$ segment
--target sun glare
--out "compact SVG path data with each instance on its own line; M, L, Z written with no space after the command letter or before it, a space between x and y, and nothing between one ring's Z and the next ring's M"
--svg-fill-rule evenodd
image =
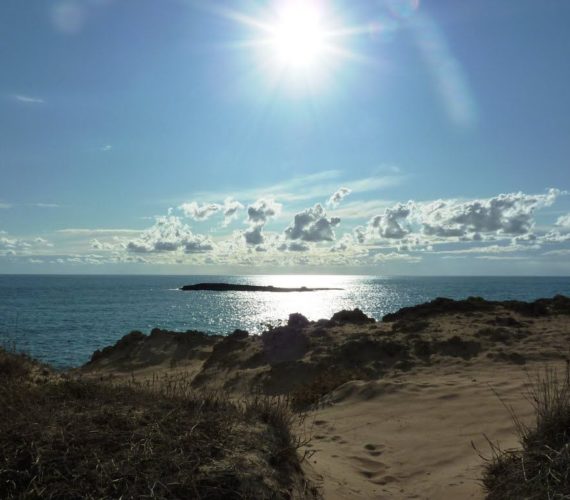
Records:
M314 67L324 55L326 32L322 25L321 14L316 7L306 2L297 2L285 5L279 13L278 21L272 29L271 47L280 65L291 68L301 68L305 69Z
M336 71L344 60L363 60L351 50L347 38L369 33L369 26L345 26L338 9L333 7L332 2L321 0L270 0L252 13L229 10L220 11L220 14L248 28L248 34L243 42L236 42L236 47L249 49L256 58L258 68L267 75L270 85L280 85L284 80L294 89L316 89Z

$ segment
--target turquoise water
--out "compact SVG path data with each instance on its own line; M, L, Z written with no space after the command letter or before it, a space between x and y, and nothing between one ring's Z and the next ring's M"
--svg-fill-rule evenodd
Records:
M367 314L378 319L387 313L441 296L459 299L474 295L493 300L512 299L529 300L561 294L570 295L570 277L407 277L317 276L58 276L0 275L0 342L12 345L58 367L77 366L87 361L94 350L114 343L125 334L135 329L147 332L156 327L182 331L194 329L212 333L227 333L239 328L255 333L261 332L267 323L275 324L294 312L300 312L312 320L329 317L338 310L359 307ZM340 287L344 290L297 293L237 292L181 292L178 286L206 281L294 287Z

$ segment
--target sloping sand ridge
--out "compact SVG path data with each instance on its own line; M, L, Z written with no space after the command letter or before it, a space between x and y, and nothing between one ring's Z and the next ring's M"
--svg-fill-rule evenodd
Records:
M569 351L570 327L570 299L559 296L529 304L514 301L495 303L473 298L463 301L440 299L417 307L404 309L378 323L356 310L338 313L329 320L310 322L300 315L292 314L287 324L255 337L239 330L226 337L207 336L198 332L177 333L154 330L149 336L132 332L114 346L94 354L92 361L81 369L82 375L116 379L135 377L142 379L166 373L187 378L195 389L222 389L238 397L255 391L273 395L289 395L296 406L312 409L306 424L313 440L306 446L311 460L305 461L306 473L319 485L324 498L484 498L479 482L482 461L472 445L484 454L489 450L484 435L506 448L516 445L512 422L503 403L511 404L523 420L531 417L531 408L523 394L531 374L546 364L563 368Z

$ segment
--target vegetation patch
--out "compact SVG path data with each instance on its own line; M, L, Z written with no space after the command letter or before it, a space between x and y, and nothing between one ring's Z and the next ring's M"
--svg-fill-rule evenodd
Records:
M550 499L570 499L570 372L568 368L562 378L551 368L535 380L527 396L535 411L535 421L530 425L525 425L510 408L510 413L515 422L521 446L519 450L502 450L491 442L492 456L487 458L482 482L489 500L506 500L525 499L529 500Z
M302 444L291 431L295 416L284 402L264 397L237 403L215 394L201 394L156 387L116 386L84 380L54 380L42 384L24 383L18 370L10 368L8 376L4 371L0 392L0 498L229 498L307 498L315 494L302 480L297 450ZM2 352L2 358L11 357L14 364L22 358Z

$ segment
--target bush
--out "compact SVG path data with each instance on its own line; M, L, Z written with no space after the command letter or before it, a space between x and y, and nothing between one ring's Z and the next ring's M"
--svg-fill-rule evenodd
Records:
M567 366L565 374L561 379L553 369L548 369L533 382L527 396L535 411L536 419L532 425L525 425L510 408L511 415L515 422L521 446L519 451L505 451L492 444L492 456L486 461L483 484L488 500L543 499L570 499L570 371Z

